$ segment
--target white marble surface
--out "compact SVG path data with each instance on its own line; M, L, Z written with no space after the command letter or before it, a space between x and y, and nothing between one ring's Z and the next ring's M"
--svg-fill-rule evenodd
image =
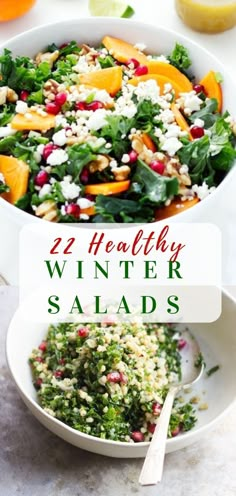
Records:
M0 492L1 496L106 496L234 496L236 492L236 404L228 416L209 434L195 445L166 456L163 482L157 487L141 488L138 484L138 477L142 464L142 460L120 460L107 458L85 452L67 444L42 427L27 410L20 398L7 368L4 350L5 337L8 324L17 304L17 289L12 287L0 287L0 446Z

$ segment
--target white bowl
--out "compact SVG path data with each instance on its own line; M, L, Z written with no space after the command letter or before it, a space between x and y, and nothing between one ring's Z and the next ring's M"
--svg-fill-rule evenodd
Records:
M53 41L58 44L74 39L80 42L86 42L95 45L99 43L104 35L108 34L125 39L133 43L142 42L146 45L149 52L167 54L171 52L176 42L182 43L189 49L193 65L193 72L199 79L211 69L220 72L223 76L224 109L228 109L232 114L236 115L235 83L227 73L222 63L201 46L175 32L160 27L128 20L105 18L90 18L84 19L67 21L38 27L15 37L6 43L0 48L0 52L5 48L11 49L14 55L22 55L33 56ZM0 272L10 284L18 284L18 241L20 228L27 223L43 221L18 209L0 198L0 227L1 237L0 252ZM232 174L236 173L236 170L230 172L214 193L192 208L170 219L170 222L195 221L217 222L216 208L220 200L226 193L227 188L232 179Z
M221 417L228 412L236 397L235 365L236 357L236 335L235 331L236 309L236 303L228 295L223 294L223 310L220 319L214 323L208 324L196 324L189 326L199 342L202 352L207 363L207 370L218 363L221 367L215 374L208 378L205 374L194 388L190 396L197 395L201 397L202 402L208 402L208 410L202 411L197 411L198 422L193 430L168 440L166 446L166 452L171 452L191 444L203 436L208 434L210 430ZM39 405L37 401L37 395L32 383L32 378L28 358L33 348L37 347L46 333L46 329L40 325L34 326L25 320L19 309L11 321L7 337L7 360L12 375L21 396L24 402L39 421L46 427L54 433L68 442L80 448L96 453L113 457L128 458L144 457L149 443L132 444L105 440L84 434L69 427L65 424L47 414Z

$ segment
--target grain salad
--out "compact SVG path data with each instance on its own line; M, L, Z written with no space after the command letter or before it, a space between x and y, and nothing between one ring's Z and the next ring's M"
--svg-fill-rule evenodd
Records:
M68 323L50 326L45 340L32 353L29 360L40 405L47 413L79 431L97 437L116 441L133 442L150 441L160 414L170 384L177 381L181 376L181 356L180 351L186 344L180 333L172 326L160 324L120 323L115 324L103 323L81 325ZM181 398L174 403L169 428L168 436L172 437L192 428L196 422L194 406Z

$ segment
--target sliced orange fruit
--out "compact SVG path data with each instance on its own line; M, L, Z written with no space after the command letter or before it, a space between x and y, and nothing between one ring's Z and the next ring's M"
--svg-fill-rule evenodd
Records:
M170 80L167 76L154 74L146 74L141 76L132 78L127 82L130 84L136 86L141 82L151 80L155 80L160 88L160 93L163 94L165 88L165 84L169 83L173 86L172 87L175 92L175 97L178 98L180 93L183 92L183 88L177 83L173 80Z
M13 118L11 122L11 127L14 129L21 131L25 130L46 131L50 129L55 127L55 115L49 114L45 115L47 116L42 116L35 112L31 111L31 113L29 110L28 115L29 113L31 117L32 118L28 119L22 114L16 114Z
M96 195L94 196L101 194L106 196L120 193L125 191L129 189L130 184L130 180L126 180L124 181L114 182L108 183L104 183L88 185L85 188L85 193L87 194Z
M192 207L198 203L200 199L196 198L194 198L191 200L181 201L180 199L176 199L172 201L170 205L162 207L157 209L155 215L155 220L162 220L180 213Z
M182 88L182 92L188 92L192 90L192 84L187 77L183 74L176 68L172 65L168 63L163 62L156 60L151 60L146 64L148 68L148 73L151 74L156 74L166 76L169 80L174 81Z
M206 95L210 98L215 98L218 102L218 111L221 112L222 108L222 99L223 101L221 85L217 82L216 77L216 75L214 71L209 71L202 79L199 83L199 84L204 86L205 91Z
M11 190L9 192L2 195L3 198L12 204L19 200L27 191L29 176L29 166L23 161L11 156L0 155L0 171L3 175L7 184Z
M109 36L105 36L102 41L103 44L108 51L110 51L112 56L118 61L122 63L126 63L130 59L134 58L141 64L146 64L148 60L146 56L138 51L133 45L120 39Z
M88 86L93 87L106 90L112 97L121 89L122 83L122 68L118 66L115 67L107 68L100 70L88 73L80 74L79 78L81 84L90 85Z
M193 140L192 136L190 132L190 128L186 120L174 102L171 105L171 109L175 117L175 119L177 123L182 130L187 132L190 140Z

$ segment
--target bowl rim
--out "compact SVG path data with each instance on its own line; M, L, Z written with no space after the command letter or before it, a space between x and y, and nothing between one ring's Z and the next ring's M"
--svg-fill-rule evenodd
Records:
M50 31L50 28L55 27L62 29L72 23L95 25L105 23L109 28L113 25L135 26L140 29L151 29L168 34L181 40L192 47L202 51L205 56L209 57L220 66L231 85L236 88L236 84L234 81L233 76L230 72L219 59L201 44L187 36L179 33L175 30L167 28L162 26L136 20L100 16L102 17L93 17L73 18L62 21L58 21L40 25L20 33L15 36L10 38L0 45L0 54L7 45L16 42L20 42L21 38L35 36L39 32L46 29ZM203 200L194 205L194 209L199 211L212 201L218 193L222 192L231 179L232 175L236 174L236 170L234 171L236 163L235 159L235 163L225 177L212 193L210 194ZM11 216L17 215L18 218L30 222L30 217L33 222L48 222L15 206L0 197L0 205L8 211ZM187 211L177 213L180 222L185 217L190 215L187 208ZM162 222L157 220L155 222Z
M66 431L78 438L82 438L88 441L93 441L99 444L115 446L129 450L135 447L138 451L149 447L150 442L131 443L127 442L110 440L111 439L104 439L84 433L69 426L65 423L54 417L48 414L32 396L26 391L25 387L20 384L20 380L13 373L11 365L10 350L10 343L12 332L14 335L14 327L18 324L16 324L19 311L18 307L12 318L8 327L5 347L7 363L12 378L23 400L25 399L31 405L32 409L31 411L35 410L47 419L49 424L54 423L58 426L59 430ZM174 446L179 443L182 439L200 438L205 432L211 429L225 416L229 413L236 403L236 392L235 396L225 409L206 424L189 431L181 433L178 436L167 439L166 446ZM222 298L225 297L233 303L236 313L236 298L231 295L225 288L222 288ZM46 428L50 430L50 426Z

